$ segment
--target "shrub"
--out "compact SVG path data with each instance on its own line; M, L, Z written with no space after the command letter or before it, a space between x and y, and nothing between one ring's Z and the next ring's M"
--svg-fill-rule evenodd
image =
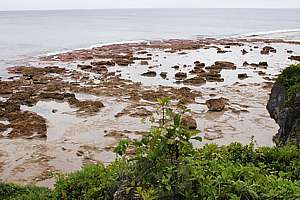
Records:
M288 103L294 102L293 101L294 99L296 94L300 92L300 63L292 65L291 65L285 69L283 71L279 76L276 81L276 83L281 84L285 87L287 91Z
M6 200L10 200L14 199L15 200L23 200L42 199L52 199L53 197L51 191L45 188L43 188L32 186L20 186L13 184L8 184L0 183L0 195L1 199Z
M53 191L42 188L32 187L22 187L10 184L0 184L0 196L4 199L86 199L121 200L130 199L155 200L153 199L174 200L212 199L223 200L231 199L252 200L260 199L265 200L273 199L280 200L300 199L300 150L293 146L255 148L253 141L248 145L243 145L239 143L233 143L229 145L220 147L214 144L210 144L198 149L193 148L191 140L201 140L198 131L190 130L180 122L187 109L173 111L168 105L169 99L161 99L160 103L163 111L162 120L154 121L155 125L140 141L132 142L122 140L114 152L119 155L116 161L106 167L101 164L87 166L77 172L59 176L58 180ZM129 146L137 151L134 156L128 156L124 153Z

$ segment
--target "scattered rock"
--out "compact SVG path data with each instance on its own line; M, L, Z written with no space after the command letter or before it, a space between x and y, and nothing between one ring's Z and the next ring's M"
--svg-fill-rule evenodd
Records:
M223 98L220 98L216 99L211 99L206 101L206 104L210 112L211 111L222 111L225 107L225 102Z
M145 50L137 52L137 54L147 54L149 52Z
M261 50L261 54L265 54L264 55L271 53L269 52L276 53L276 49L270 46L266 46L262 48L264 49Z
M52 73L56 74L60 74L65 72L65 68L53 67L44 67L46 68L38 67L26 67L22 66L20 67L14 67L8 68L8 71L11 73L17 74L21 74L25 76L30 76L30 77L43 75Z
M106 66L102 65L103 66L99 65L101 66L97 66L93 68L92 67L92 72L100 74L104 74L108 72L108 70Z
M147 72L146 72L140 75L143 75L141 76L152 77L156 77L157 73L154 71L149 71Z
M180 69L179 68L179 67L180 66L176 65L171 68L174 68L176 70Z
M248 75L245 73L241 73L243 74L238 74L238 78L240 79L244 79L248 78Z
M78 108L77 113L83 115L90 115L95 114L100 111L100 109L104 107L104 104L102 102L98 101L84 100L86 101L80 101L74 98L69 98L68 101L70 105Z
M52 109L52 113L57 113L59 111L56 109Z
M85 153L81 150L78 150L76 153L76 154L78 157L82 157L84 154Z
M215 64L210 68L223 69L232 69L232 70L236 69L236 67L234 63L226 61L216 61Z
M178 80L182 80L187 78L187 73L183 72L179 72L175 74L175 78Z
M113 130L103 136L108 137L112 137L117 139L128 138L129 138L127 134L122 131Z
M250 65L246 60L243 64L243 66L249 66Z
M243 56L244 55L248 53L249 52L244 49L242 51Z
M268 63L266 62L259 62L260 67L261 66L263 66L267 67L268 65Z
M149 65L148 61L141 61L141 65Z
M218 73L214 71L211 71L207 73L206 76L206 81L211 82L223 82L224 80L225 79L221 78L221 74Z
M299 61L300 63L300 56L290 56L289 59L292 60Z
M166 79L167 77L167 72L161 72L160 75L163 79Z
M190 85L201 85L206 83L206 81L203 77L198 76L188 79L184 80L183 83L183 84Z
M190 116L185 115L185 116L182 117L182 124L192 130L198 129L197 128L197 123L195 119Z
M97 66L114 66L116 63L112 61L95 61L90 63L92 64L90 65Z
M219 49L217 51L218 54L222 54L225 53L230 52L230 51Z
M77 67L82 70L89 70L93 68L93 66L91 65L84 65L78 64Z
M7 128L8 127L4 124L0 123L0 132L2 132L6 130Z

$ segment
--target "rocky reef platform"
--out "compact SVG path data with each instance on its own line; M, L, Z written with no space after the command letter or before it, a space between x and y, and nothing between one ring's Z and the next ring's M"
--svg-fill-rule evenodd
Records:
M274 81L279 73L288 65L298 63L300 53L300 42L275 39L243 38L233 39L211 39L169 40L114 44L44 56L24 66L13 66L8 68L9 76L0 78L0 175L3 181L49 186L53 185L57 173L74 171L87 164L101 161L107 164L116 158L112 150L120 139L125 138L132 140L139 139L150 127L149 119L157 109L156 98L169 97L173 106L181 104L192 110L186 118L190 125L202 131L203 142L194 142L195 147L210 143L226 144L236 141L247 144L253 135L257 146L273 146L272 139L279 127L270 117L266 107Z

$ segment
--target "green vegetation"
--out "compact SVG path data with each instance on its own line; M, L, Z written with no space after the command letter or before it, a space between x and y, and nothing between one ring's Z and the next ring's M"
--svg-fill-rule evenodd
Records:
M223 200L232 199L250 200L255 199L300 199L300 150L293 146L254 148L254 142L244 146L238 143L233 143L227 146L207 145L199 149L195 149L192 144L193 141L201 141L198 131L190 130L180 122L187 111L184 107L174 111L169 108L169 99L160 99L162 117L157 121L152 121L156 125L139 141L130 141L122 140L114 151L118 156L116 161L105 167L101 164L87 166L78 172L59 176L54 190L32 187L23 187L7 184L0 184L0 195L2 199L101 199L105 200L138 199L144 200L165 199L178 199L182 200L203 199L219 199ZM135 150L135 156L127 156L128 147Z
M300 63L292 65L291 65L284 70L283 71L279 76L276 82L277 83L281 84L286 87L287 93L288 102L293 102L294 99L296 94L300 92Z

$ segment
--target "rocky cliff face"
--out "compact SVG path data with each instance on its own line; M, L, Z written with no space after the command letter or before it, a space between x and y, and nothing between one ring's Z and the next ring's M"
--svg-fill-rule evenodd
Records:
M286 82L281 80L276 82L272 89L271 95L268 103L267 108L269 112L271 117L277 122L280 127L279 131L274 137L274 142L278 145L283 145L291 142L296 144L300 147L300 91L294 89L296 84L300 84L300 79L294 76L300 77L299 71L296 71L296 73L289 72L290 76L283 76L287 79ZM294 85L288 85L284 83L291 83L292 80ZM300 65L298 65L298 70L300 69ZM282 76L278 78L284 78Z

